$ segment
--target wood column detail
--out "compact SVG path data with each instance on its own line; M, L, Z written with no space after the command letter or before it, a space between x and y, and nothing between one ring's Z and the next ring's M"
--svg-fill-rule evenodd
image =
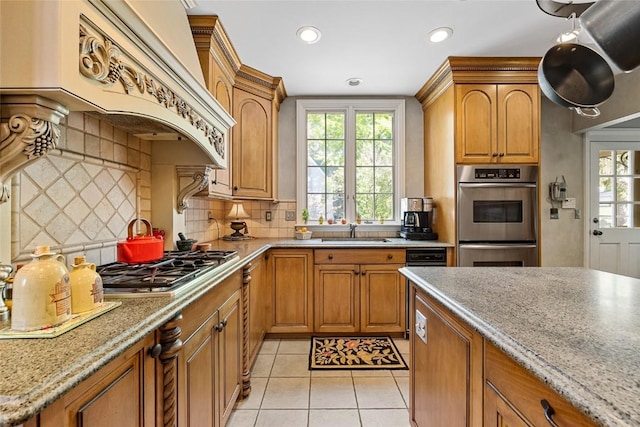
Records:
M243 267L242 307L242 314L243 318L242 325L243 327L242 336L242 390L241 395L243 399L249 396L251 389L251 378L249 362L250 356L249 332L250 327L249 320L249 294L250 290L249 287L251 280L251 262Z
M184 345L180 339L181 331L180 325L182 318L182 314L178 313L170 320L159 328L160 334L160 342L162 349L159 357L162 364L162 377L163 387L162 391L163 417L163 427L173 427L177 426L177 361L178 353Z

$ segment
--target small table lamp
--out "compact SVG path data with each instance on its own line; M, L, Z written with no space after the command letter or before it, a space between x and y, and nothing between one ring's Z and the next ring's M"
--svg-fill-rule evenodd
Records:
M226 235L222 238L225 240L241 240L250 238L249 236L244 234L239 231L244 229L245 233L248 233L248 228L246 222L239 219L241 219L250 217L244 209L242 203L233 203L232 208L226 216L228 218L232 218L230 226L234 233L230 235Z

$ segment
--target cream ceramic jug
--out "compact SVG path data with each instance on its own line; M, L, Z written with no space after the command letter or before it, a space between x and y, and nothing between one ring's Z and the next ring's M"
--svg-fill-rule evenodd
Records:
M71 290L71 309L73 314L89 311L101 306L104 300L104 294L101 276L96 272L96 265L93 263L88 263L85 256L74 257L73 269L69 274Z
M68 268L63 264L64 259L62 255L51 252L48 245L37 246L32 256L33 260L16 272L13 284L13 303L11 317L11 328L20 331L26 331L37 330L61 324L71 318L71 294Z

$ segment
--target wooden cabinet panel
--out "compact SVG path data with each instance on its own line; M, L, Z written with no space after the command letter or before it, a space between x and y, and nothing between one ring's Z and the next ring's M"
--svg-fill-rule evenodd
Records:
M509 406L508 403L503 400L492 387L486 387L485 406L485 412L487 420L484 427L533 427L520 417L518 413Z
M268 258L269 291L267 311L267 324L268 332L275 333L281 332L285 333L294 332L307 333L313 331L313 250L306 250L273 249L269 251Z
M515 85L497 85L498 126L497 138L499 145L498 151L502 154L501 162L518 163L538 163L540 110L539 90L537 85L528 84L524 85Z
M252 366L266 332L266 297L267 297L265 276L266 270L264 256L260 256L251 262L251 266L248 270L251 278L247 291L249 292L248 299L249 302L247 310L249 319L248 326L248 368Z
M539 129L539 111L540 107L538 86L534 84L485 84L481 85L469 84L458 84L456 88L457 105L456 110L456 159L458 163L538 163Z
M177 352L176 378L177 388L177 402L168 402L169 405L177 406L177 425L194 427L207 426L222 426L228 418L241 390L242 378L242 318L241 301L242 271L238 271L184 309L181 321L184 328L184 342Z
M418 427L431 426L471 426L482 425L482 337L471 329L458 321L436 303L412 286L412 325L416 325L416 313L421 313L425 317L426 343L416 335L415 329L410 332L410 354L412 371L410 381L410 418Z
M315 264L404 264L406 259L405 250L396 248L377 249L337 249L319 249L315 250Z
M233 193L235 197L268 198L272 196L272 110L271 101L234 87L233 94L233 116L237 123L233 129Z
M406 291L405 280L397 270L405 265L406 250L394 248L382 249L371 249L316 249L314 255L315 262L314 307L314 332L326 332L345 333L349 332L384 333L405 332L405 299Z
M401 264L382 265L361 265L361 293L360 304L361 332L405 332L405 321L406 305L405 301L406 293L405 279L397 270L405 265Z
M559 426L596 426L593 422L558 394L543 383L522 367L491 344L487 343L485 347L485 368L487 384L485 390L486 396L491 396L490 390L499 394L499 398L513 411L517 412L527 425L547 425L541 402L542 398L547 400L556 413L552 417ZM503 414L508 411L492 407L486 411L486 426L494 426Z
M458 162L467 162L490 163L495 157L497 146L496 130L497 124L496 89L495 85L477 85L463 84L456 87L457 106L456 111L456 154Z
M340 264L342 265L316 265L315 270L314 295L315 302L314 309L314 332L358 332L360 327L360 269L359 265Z
M186 403L185 422L181 425L192 426L213 426L215 417L219 412L215 399L216 393L214 389L215 381L215 374L214 369L217 365L217 345L218 335L214 329L218 323L218 317L217 312L205 322L196 334L192 336L184 343L183 356L179 358L180 362L179 368L184 374L182 378L184 382L180 390L185 397Z
M225 425L230 415L234 405L240 393L242 385L242 312L241 307L240 290L237 290L219 310L220 323L218 328L219 332L219 351L218 355L220 362L218 377L219 377L220 397L220 426Z
M146 353L154 344L154 334L150 334L131 348L77 386L41 412L39 422L40 427L80 427L84 426L109 427L116 425L130 427L155 426L155 360Z

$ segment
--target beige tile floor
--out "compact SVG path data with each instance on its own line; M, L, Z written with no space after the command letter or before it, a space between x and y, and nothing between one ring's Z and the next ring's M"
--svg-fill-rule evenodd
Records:
M327 371L309 371L308 366L310 339L300 340L266 340L263 344L252 371L252 391L248 398L238 402L227 424L228 427L410 427L407 406L409 394L409 372L405 370ZM409 358L409 340L396 339L395 343L408 364Z

